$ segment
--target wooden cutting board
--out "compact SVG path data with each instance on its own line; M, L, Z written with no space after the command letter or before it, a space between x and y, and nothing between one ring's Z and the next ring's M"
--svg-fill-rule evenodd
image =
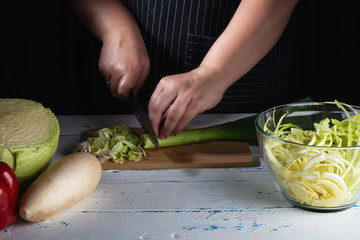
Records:
M110 161L105 161L102 165L102 169L163 169L186 168L222 168L245 167L252 167L256 165L251 154L249 143L238 141L215 141L213 142L201 143L162 148L158 149L150 149L146 150L146 156L141 159L141 161L126 161L122 164L117 164ZM93 129L86 132L85 136L89 136L97 130ZM135 131L141 134L142 129L134 128Z

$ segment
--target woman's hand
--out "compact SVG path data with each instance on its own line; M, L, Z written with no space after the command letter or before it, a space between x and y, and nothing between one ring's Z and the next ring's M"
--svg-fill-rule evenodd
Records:
M206 67L200 67L190 72L165 77L161 79L154 92L152 95L148 108L151 121L155 132L161 140L171 135L176 135L186 126L188 122L198 114L212 108L218 104L222 98L226 88L221 80L216 75L211 73Z
M128 100L130 92L133 88L136 93L141 88L145 81L150 70L150 63L146 48L141 37L122 40L116 39L104 40L99 61L99 68L110 88L112 95L123 100Z

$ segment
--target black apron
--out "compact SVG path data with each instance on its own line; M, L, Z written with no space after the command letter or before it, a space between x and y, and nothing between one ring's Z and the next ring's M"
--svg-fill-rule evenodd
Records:
M151 65L150 73L146 82L140 93L142 100L147 104L157 84L162 77L189 71L199 66L203 58L212 45L226 27L240 4L240 0L123 0L124 4L129 8L136 20L143 36L149 54ZM220 113L258 112L287 101L288 71L291 55L291 50L289 42L291 38L289 31L285 31L282 37L270 52L252 69L244 76L227 89L221 102L208 112Z

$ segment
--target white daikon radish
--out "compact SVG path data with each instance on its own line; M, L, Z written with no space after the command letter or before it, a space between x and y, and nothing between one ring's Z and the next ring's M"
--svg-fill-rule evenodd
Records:
M25 193L22 198L20 204L20 216L24 219L31 222L36 222L50 218L66 209L70 208L90 195L96 187L101 177L101 165L98 159L90 153L78 152L64 157L57 161L38 177Z

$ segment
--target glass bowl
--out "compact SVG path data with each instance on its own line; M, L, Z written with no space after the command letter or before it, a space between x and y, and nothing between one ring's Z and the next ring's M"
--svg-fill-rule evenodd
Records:
M272 134L277 124L284 114L286 114L281 123L290 123L298 126L305 130L315 130L314 124L318 123L322 120L327 118L341 121L347 118L347 114L334 103L327 103L311 102L309 103L297 103L279 106L262 112L257 118L255 124L261 153L271 176L276 186L287 201L297 207L308 210L324 212L340 211L350 208L355 205L359 197L358 190L360 186L360 146L350 147L313 146L279 138ZM351 116L355 114L354 110L360 113L360 108L343 104L342 105ZM265 123L271 134L264 130ZM359 129L353 131L359 132Z

